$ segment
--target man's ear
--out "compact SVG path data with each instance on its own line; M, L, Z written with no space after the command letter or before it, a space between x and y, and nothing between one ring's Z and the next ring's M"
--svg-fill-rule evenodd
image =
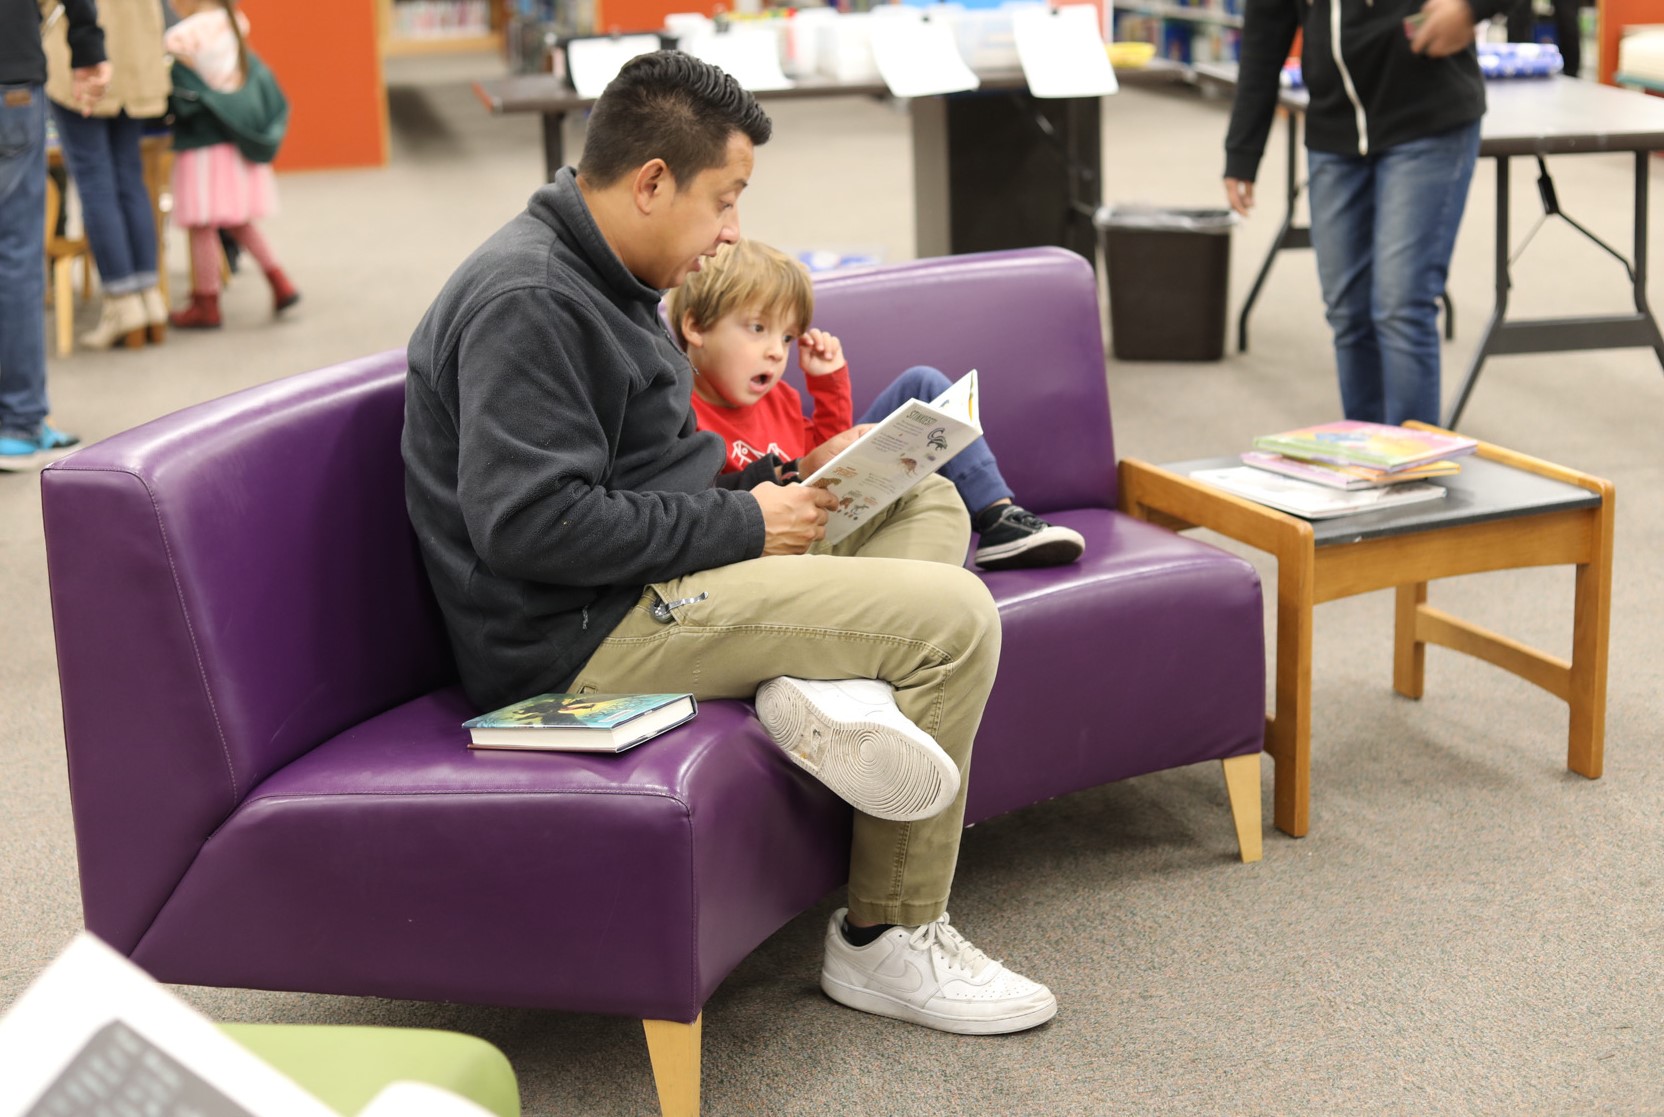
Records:
M680 324L680 331L688 349L703 345L703 329L699 327L691 310L684 311Z
M640 166L632 181L632 194L637 210L644 214L649 213L659 200L667 198L675 192L675 181L663 159L655 158Z

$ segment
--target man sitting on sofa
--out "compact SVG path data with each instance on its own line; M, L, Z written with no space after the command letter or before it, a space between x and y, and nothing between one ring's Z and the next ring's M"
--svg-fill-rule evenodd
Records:
M658 317L659 299L740 232L736 207L772 125L753 98L719 69L674 51L632 59L594 105L579 168L565 168L453 274L411 337L403 445L408 507L469 696L484 709L543 691L692 691L699 699L755 699L760 719L784 752L856 807L847 908L832 915L821 982L830 997L852 1007L953 1032L991 1035L1034 1027L1056 1014L1052 992L984 955L949 925L946 907L963 828L964 772L998 662L999 618L988 591L964 566L969 520L951 485L933 476L836 546L820 543L833 497L821 490L781 483L773 458L719 479L724 451L719 437L696 430L690 406L691 368ZM799 466L806 475L839 449L848 435L811 452Z

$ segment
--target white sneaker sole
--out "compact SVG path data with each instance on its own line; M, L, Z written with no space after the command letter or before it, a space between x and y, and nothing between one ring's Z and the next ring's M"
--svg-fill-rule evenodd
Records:
M1006 544L980 548L974 554L973 561L979 566L989 569L1003 569L1061 565L1075 561L1084 553L1084 537L1071 529L1052 525L1044 530Z
M1027 1030L1049 1021L1057 1014L1056 998L1050 995L1038 1003L1020 1003L1004 1014L996 1016L963 1016L930 1011L890 995L836 981L822 973L821 988L828 997L841 1004L862 1011L956 1034L977 1035L998 1035Z
M876 818L897 821L914 821L932 817L948 807L960 789L960 773L950 757L928 736L919 740L891 725L875 720L834 718L788 677L766 681L758 690L755 702L760 721L789 757L857 809Z
M58 447L46 450L39 450L27 455L12 455L0 456L0 472L22 472L43 467L48 464L66 456L80 448L78 444L70 447Z

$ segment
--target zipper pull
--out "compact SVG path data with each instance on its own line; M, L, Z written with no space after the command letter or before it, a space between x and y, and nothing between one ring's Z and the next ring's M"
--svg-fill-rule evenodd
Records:
M673 611L684 606L708 599L708 592L701 592L694 596L668 601L661 600L650 609L650 614L657 622L665 624L671 623L675 619Z

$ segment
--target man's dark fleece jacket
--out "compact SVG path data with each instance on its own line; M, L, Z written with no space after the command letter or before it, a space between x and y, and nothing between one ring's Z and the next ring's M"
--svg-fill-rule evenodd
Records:
M44 84L47 76L46 60L41 44L42 10L37 0L0 0L0 85ZM64 14L59 17L67 21L72 67L77 68L91 67L106 60L103 33L97 22L95 0L64 0Z
M1306 143L1311 150L1364 157L1480 120L1486 107L1483 81L1473 48L1437 60L1412 52L1402 23L1421 9L1422 0L1246 0L1236 95L1226 139L1225 178L1254 181L1278 100L1280 71L1298 30L1302 31L1301 73L1311 99L1306 115ZM1518 0L1467 0L1476 21L1512 7ZM1339 18L1339 51L1331 39Z
M696 430L691 405L691 367L658 317L661 292L633 277L602 237L568 167L459 267L417 327L410 342L403 444L407 505L468 695L482 710L568 684L601 642L641 597L645 585L762 555L765 534L761 508L745 488L773 477L773 458L717 481L724 453L719 436Z

